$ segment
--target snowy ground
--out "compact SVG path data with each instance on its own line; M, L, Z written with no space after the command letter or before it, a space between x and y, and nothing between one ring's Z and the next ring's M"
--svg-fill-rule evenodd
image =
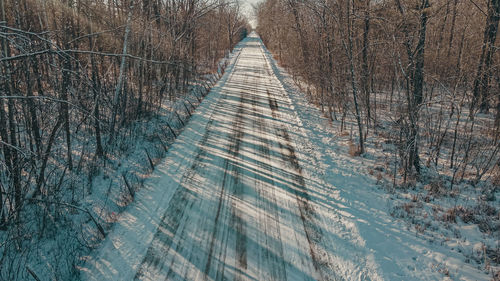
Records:
M375 186L376 180L367 174L362 158L354 160L335 143L335 137L326 125L327 121L291 86L288 75L278 67L257 36L253 34L240 44L241 48L219 82L205 99L169 151L164 161L158 165L127 210L119 217L113 231L80 269L84 280L221 280L226 279L249 280L444 280L488 280L488 274L465 262L459 254L416 234L390 215L389 195Z
M351 221L353 228L359 232L374 260L382 279L387 280L497 280L499 267L489 260L484 250L489 248L498 251L499 243L498 231L483 231L476 221L489 220L490 225L498 222L498 191L493 202L478 202L472 198L479 198L481 194L480 187L474 189L467 184L456 185L453 192L461 195L452 197L435 195L429 190L430 200L417 190L429 188L419 183L415 190L387 191L385 185L392 185L391 170L388 175L376 170L385 166L387 161L385 153L381 153L382 148L377 143L381 139L368 139L366 157L350 157L348 150L351 136L347 135L338 136L338 130L332 127L332 121L324 116L319 109L311 104L292 79L274 60L270 59L273 70L288 94L310 142L310 153L305 150L307 155L316 160L318 164L312 164L310 170L325 181L332 193L328 198L337 210L330 210L331 214L340 212L342 221ZM472 221L464 222L461 214L457 212L456 224L446 221L450 210L462 206L474 213ZM355 119L350 120L351 132L355 127ZM494 212L497 216L488 214L485 212ZM267 56L271 59L271 54L267 51ZM357 279L351 276L345 279Z

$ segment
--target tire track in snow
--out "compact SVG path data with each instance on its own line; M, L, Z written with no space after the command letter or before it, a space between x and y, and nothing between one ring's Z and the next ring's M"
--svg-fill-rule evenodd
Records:
M147 250L146 254L142 260L134 277L134 280L141 280L151 275L151 272L160 272L165 266L166 257L172 247L177 252L182 251L182 240L178 243L173 245L175 237L185 237L185 226L181 231L183 232L177 235L181 220L188 220L184 216L186 209L190 210L200 199L195 197L193 193L185 187L193 183L194 176L200 173L201 168L206 165L201 161L207 154L207 142L213 131L213 125L216 113L220 112L226 106L225 101L229 95L225 92L220 98L212 112L199 145L197 147L195 154L195 158L190 167L184 174L162 218L153 240ZM173 276L172 265L176 259L172 258L166 276L166 280L170 280ZM241 51L235 60L234 65L237 66L240 59ZM234 77L234 70L230 75L227 83ZM224 184L221 191L221 199L224 192ZM191 260L192 250L188 259ZM187 212L189 217L191 212Z
M270 276L271 280L287 280L285 260L284 259L283 247L280 228L280 222L278 210L278 203L276 199L276 186L273 178L271 174L269 186L263 185L261 176L255 173L256 190L259 196L260 209L259 216L259 225L262 225L264 229L263 242L264 244L262 256L264 259L263 264L271 269ZM258 110L257 103L257 94L253 93L251 101L252 107L252 114L254 118L254 127L258 133L256 149L259 151L267 162L271 162L271 153L270 155L271 142L266 135L269 129L265 124L263 117L264 115L262 110ZM273 168L267 164L260 161L255 161L258 166L263 170L269 170Z
M135 280L306 280L329 279L322 267L326 260L322 251L322 229L316 225L318 219L309 196L302 170L289 134L290 130L280 111L282 92L273 86L276 82L264 56L258 38L253 38L243 50L239 59L223 88L219 102L215 105L204 131L197 131L201 138L195 149L169 152L192 160L185 166L179 180L164 187L172 190L172 195L150 245L144 251L147 255L139 257Z
M279 123L275 128L276 133L281 139L278 143L280 150L280 155L282 159L294 172L292 174L295 185L298 189L293 189L294 193L300 212L300 216L304 229L309 247L309 251L312 259L315 270L320 274L323 280L328 280L333 279L338 280L338 277L331 275L331 272L327 272L329 263L328 254L321 245L323 235L322 230L319 226L318 216L310 202L310 197L307 191L306 185L302 170L297 157L288 132L283 123ZM279 112L279 108L276 98L272 96L269 90L266 90L269 105L274 119L279 120L283 119Z
M173 245L176 234L187 210L191 209L198 200L192 191L189 190L184 186L189 185L201 164L202 160L207 154L205 148L209 135L210 129L213 123L213 119L210 119L207 125L207 129L201 141L196 153L195 159L190 167L183 176L180 184L174 194L161 220L160 224L151 244L147 251L133 280L141 280L148 272L160 271L165 266L164 259ZM167 274L167 279L171 271L171 265ZM181 246L182 242L175 245Z
M221 211L230 211L222 207L225 204L232 207L232 195L241 200L242 193L241 184L239 177L241 173L237 164L235 165L240 149L243 136L243 115L244 109L243 96L240 95L239 101L235 118L232 125L232 132L229 138L229 145L228 152L230 157L224 158L224 172L221 191L219 197L218 207L209 247L208 255L208 259L205 265L203 279L208 280L213 267L213 258L215 254L215 248L219 232L222 228L222 235L221 244L226 248L227 244L228 233L230 228L237 230L237 241L244 242L246 238L244 226L238 208L231 208L232 217L229 223L231 227L219 227L223 224L220 220L221 216ZM218 261L215 280L223 280L224 278L226 249L218 252ZM240 246L240 252L237 252L237 263L238 268L246 267L246 243Z

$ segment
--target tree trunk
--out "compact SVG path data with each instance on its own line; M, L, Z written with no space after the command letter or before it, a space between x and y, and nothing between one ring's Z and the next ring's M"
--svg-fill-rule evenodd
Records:
M452 20L451 24L449 41L448 46L448 50L447 57L449 58L451 53L452 45L454 37L455 23L456 23L457 9L458 0L454 0L452 15Z
M111 121L110 130L110 134L109 143L112 143L114 141L115 133L116 117L117 119L118 110L120 107L120 98L124 81L123 81L126 63L126 58L128 43L129 34L130 34L132 14L133 14L134 0L130 0L129 8L125 30L123 46L122 52L122 56L120 65L118 81L115 90L113 101L113 107Z
M300 46L301 46L302 58L301 67L303 68L305 63L309 61L309 57L304 34L301 26L299 13L297 7L297 0L289 0L288 3L291 9L295 22L295 27L299 36ZM305 71L303 75L307 75L308 72L303 69L301 70Z
M93 95L94 105L93 113L94 119L94 126L96 141L96 152L97 157L101 157L104 155L104 151L102 145L101 130L100 125L99 102L99 93L101 90L101 84L100 84L98 71L94 55L92 54L90 55L91 69L91 75L93 92L94 96ZM89 36L89 49L92 50L95 48L93 43L92 36ZM89 34L92 34L92 18L90 18L89 21L90 22L89 27Z
M491 75L491 66L494 52L496 47L494 46L496 39L500 17L500 0L490 0L488 3L488 11L481 55L479 60L477 73L473 85L473 100L471 106L471 114L479 106L480 112L487 112L489 108L489 92L490 88L489 84Z
M497 95L496 115L495 120L495 125L497 132L497 138L500 132L500 96ZM496 81L497 81L498 89L500 89L500 76L497 72Z
M30 109L32 118L32 129L34 133L35 141L37 145L37 154L40 159L42 152L42 147L40 131L40 127L38 123L38 119L36 113L36 108L33 104L33 101L31 105L29 104ZM37 61L35 57L31 59L32 63L32 69L37 81L37 88L38 92L37 95L43 97L44 93L39 71L38 60ZM32 105L34 107L31 109Z
M56 123L51 132L49 138L46 149L43 155L42 160L42 166L41 166L39 174L37 178L36 190L33 196L34 197L41 193L41 189L45 181L45 172L50 154L52 146L55 140L55 138L59 129L62 124L64 118L63 113L60 113L57 119Z
M420 8L420 16L419 39L417 45L414 59L415 61L415 66L411 81L413 93L413 97L409 99L409 109L410 129L409 133L410 133L407 146L409 149L409 161L410 165L413 165L418 176L421 172L419 153L418 134L419 130L418 123L418 114L419 108L423 101L423 84L424 80L423 74L424 64L425 46L427 22L428 18L428 13L427 9L429 6L428 0L422 0Z
M19 213L21 206L21 196L20 169L18 161L18 153L16 149L12 149L4 145L4 153L7 151L6 163L10 173L11 173L12 185L14 191L8 193L14 194L14 207ZM5 123L5 127L1 124L4 129L5 135L1 137L13 147L17 147L16 126L14 118L15 105L13 99L7 99L7 111ZM7 82L5 84L4 91L7 96L14 94L14 89L13 84L16 82L12 80L11 71L11 66L9 62L4 62L4 74ZM8 57L11 55L9 45L6 41L4 36L2 36L2 51L4 57ZM6 19L4 1L0 0L0 6L2 15L2 19L6 24ZM2 106L2 115L4 114L3 101L0 105Z
M64 120L64 127L66 138L67 152L67 156L68 168L71 172L73 166L72 163L71 137L70 126L70 122L68 102L68 94L71 82L70 79L71 79L70 74L72 66L70 59L67 54L64 59L63 68L63 77L61 95L61 99L62 101L60 105Z
M363 37L362 60L362 71L361 80L363 95L365 102L366 111L367 117L367 121L366 125L368 126L371 119L370 100L369 72L368 59L369 36L370 20L370 0L366 0L366 5L364 13L364 24Z
M348 45L344 46L346 50L349 61L350 72L351 78L351 84L354 104L355 110L355 115L357 122L359 134L359 153L362 154L364 153L364 144L363 131L360 114L358 102L358 91L356 83L356 75L354 65L353 50L353 46L351 30L350 8L351 2L347 0L347 37Z

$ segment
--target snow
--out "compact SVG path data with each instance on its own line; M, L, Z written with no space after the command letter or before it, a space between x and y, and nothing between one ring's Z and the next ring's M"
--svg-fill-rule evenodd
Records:
M465 263L462 254L450 250L450 246L414 231L403 221L391 216L392 196L377 186L375 177L368 175L366 167L370 159L350 157L338 142L338 138L318 109L308 103L284 70L279 67L255 33L237 45L225 74L195 112L182 133L136 195L135 200L117 219L116 225L98 250L85 258L86 262L80 269L84 280L213 280L217 279L264 280L489 280L489 275L472 263ZM462 230L473 236L479 235L477 228L461 223ZM470 245L477 251L482 250L482 244ZM456 244L460 240L449 240Z
M369 159L349 157L344 143L340 143L328 119L324 117L320 110L309 103L288 74L272 58L271 54L267 51L267 55L273 70L290 99L292 105L291 112L295 113L303 136L296 139L297 147L303 149L303 167L307 168L311 174L320 179L320 188L324 190L327 204L323 205L323 212L332 240L337 242L343 257L351 256L354 261L367 263L363 274L351 275L347 269L343 277L350 280L380 279L387 280L442 280L448 278L455 280L490 280L489 272L481 269L471 263L466 263L462 254L451 251L450 247L438 244L411 230L408 225L390 215L391 205L396 204L387 192L377 187L376 179L368 173L367 166L376 166ZM471 232L468 236L472 241L483 240L477 227L465 226ZM498 237L489 237L490 243L498 245ZM345 230L340 232L336 220ZM346 248L348 244L359 247ZM334 253L340 250L335 248Z

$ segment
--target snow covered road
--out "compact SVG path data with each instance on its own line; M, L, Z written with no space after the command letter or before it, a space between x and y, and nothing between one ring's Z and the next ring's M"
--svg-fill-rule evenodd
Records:
M252 34L235 48L232 61L224 75L197 110L162 162L157 167L128 209L121 214L112 232L80 269L83 280L368 280L438 280L450 278L441 273L443 267L459 280L482 280L484 276L471 266L460 261L458 255L449 256L449 251L420 237L390 216L387 206L387 194L375 187L375 181L365 175L363 158L352 159L335 144L335 137L322 123L327 121L285 82L284 73L277 66L257 35Z
M183 175L178 183L171 187L176 189L150 245L138 268L135 279L142 280L176 279L185 280L210 279L220 280L224 278L242 280L286 280L287 276L296 280L319 279L313 249L304 220L308 210L307 195L301 173L286 131L283 125L273 117L279 111L275 95L276 89L269 82L269 70L257 39L252 37L242 51L228 81L223 86L220 100L214 109L205 129L199 132L202 137L195 150L187 153L195 159L182 171Z
M90 280L258 280L317 280L327 278L325 251L320 249L321 228L316 225L317 217L290 136L294 124L282 116L281 108L287 104L282 88L274 75L263 51L260 39L254 34L239 45L241 49L226 74L199 109L154 175L145 191L138 194L137 201L121 217L115 229L99 251L99 259L88 261L89 267L84 270Z

